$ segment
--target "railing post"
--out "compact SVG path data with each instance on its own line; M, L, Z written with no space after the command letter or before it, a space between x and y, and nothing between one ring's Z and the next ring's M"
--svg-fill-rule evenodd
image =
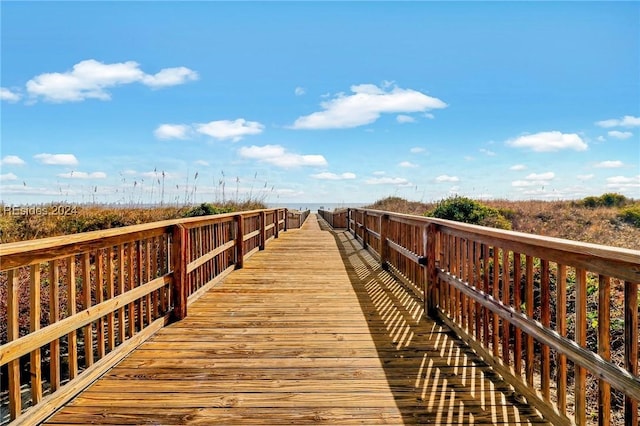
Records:
M351 210L350 208L347 208L347 215L346 219L347 223L346 228L347 226L347 232L350 232L351 230L350 224Z
M235 248L236 256L235 269L239 269L243 268L244 260L244 223L243 216L244 215L240 214L235 217L236 221L236 235Z
M264 210L260 212L260 243L259 250L264 250L266 245L266 213Z
M362 244L364 249L367 249L368 245L368 238L367 217L367 212L363 210L362 221Z
M384 214L380 216L380 256L381 266L383 270L388 270L389 268L388 262L389 258L389 246L387 241L389 229L389 214Z
M274 222L275 228L274 235L276 239L279 237L279 232L280 222L279 224L280 218L280 209L276 209L273 214L274 216Z
M181 224L176 224L172 230L172 242L171 251L173 275L173 287L172 292L173 304L172 319L175 321L181 320L187 316L187 303L188 299L187 282L187 260L188 230Z
M284 231L286 232L288 229L288 210L286 207L284 210Z
M425 307L424 305L425 313L429 313L433 317L435 317L435 311L438 303L437 290L438 292L437 283L436 240L437 236L437 227L434 223L427 224L427 250L426 254L427 258L426 275L424 299Z

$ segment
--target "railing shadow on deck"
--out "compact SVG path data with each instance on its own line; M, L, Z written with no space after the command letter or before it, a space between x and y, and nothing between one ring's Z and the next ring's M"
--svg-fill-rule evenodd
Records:
M508 424L548 424L533 407L523 402L502 379L444 324L424 318L423 304L411 291L389 273L381 269L380 264L345 231L332 231L326 222L321 221L321 227L333 233L349 275L350 280L369 323L370 330L391 390L406 423L437 424L443 425L458 424L503 423Z

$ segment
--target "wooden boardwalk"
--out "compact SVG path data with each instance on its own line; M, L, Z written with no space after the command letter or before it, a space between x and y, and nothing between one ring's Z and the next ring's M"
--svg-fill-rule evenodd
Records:
M523 403L494 372L444 326L423 318L422 305L384 270L347 233L322 230L315 215L311 215L301 230L287 231L246 262L244 268L229 275L224 281L189 307L188 317L161 330L71 402L53 414L45 424L323 424L546 424L534 409Z

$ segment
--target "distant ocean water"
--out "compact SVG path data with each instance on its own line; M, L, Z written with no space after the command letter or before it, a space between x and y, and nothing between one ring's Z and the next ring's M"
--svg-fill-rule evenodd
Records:
M330 211L341 208L346 208L353 207L351 208L362 207L367 203L306 203L302 202L300 203L269 203L268 207L272 208L283 207L288 209L303 210L301 211L308 210L312 212L316 212L320 209Z

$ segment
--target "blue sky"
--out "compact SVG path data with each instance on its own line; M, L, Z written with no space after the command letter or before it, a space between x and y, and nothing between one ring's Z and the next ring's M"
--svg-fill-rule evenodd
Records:
M237 3L205 2L1 2L1 200L6 203L75 202L174 203L257 198L272 204L312 202L363 203L391 195L429 202L456 194L478 198L538 199L571 199L613 191L640 199L640 3L471 2Z

